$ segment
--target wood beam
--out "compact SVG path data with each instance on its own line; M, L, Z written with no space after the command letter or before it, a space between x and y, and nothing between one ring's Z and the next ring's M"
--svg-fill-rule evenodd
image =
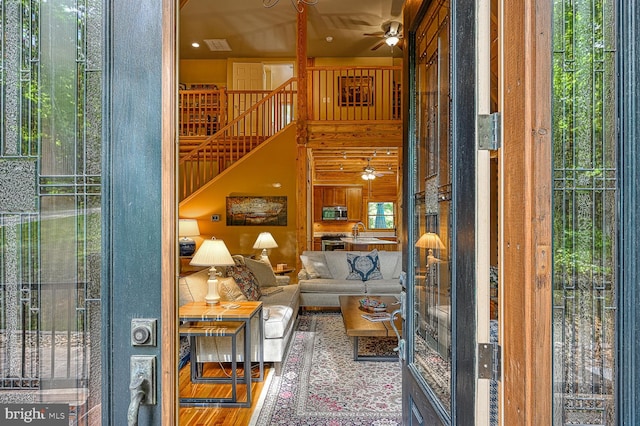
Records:
M296 164L297 168L297 198L296 202L298 206L310 207L311 203L308 187L309 178L308 171L308 162L306 145L307 141L307 122L308 118L307 85L307 5L299 2L298 6L302 9L297 15L297 36L296 53L298 80L297 85L296 137L298 152ZM298 252L296 256L297 262L296 269L300 267L299 254L308 247L308 223L307 208L297 208L296 228L296 245Z
M303 2L298 4L301 10L297 15L297 32L296 55L298 75L297 100L297 140L299 144L305 144L307 133L306 126L308 118L307 81L307 6Z
M500 338L503 349L504 365L503 390L504 424L534 425L551 423L552 416L551 275L551 138L550 71L551 3L547 0L539 0L532 2L503 2L502 34L509 34L509 44L504 43L502 102L500 108L504 113L504 141L500 156L500 172L503 184L503 204L501 210L503 218L501 264L505 266L500 276L503 303L500 315L504 329Z

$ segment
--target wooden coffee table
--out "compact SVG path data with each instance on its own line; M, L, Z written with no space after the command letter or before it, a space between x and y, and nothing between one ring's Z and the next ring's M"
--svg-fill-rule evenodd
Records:
M391 321L370 321L361 316L370 313L360 308L359 300L367 296L361 295L359 296L339 296L341 312L345 328L346 334L353 339L354 360L359 361L367 360L372 361L390 361L397 360L397 355L393 356L371 355L360 355L358 345L359 337L397 337L395 332L392 327ZM400 308L400 305L395 297L391 296L380 296L370 295L369 298L381 301L387 305L386 311L390 313ZM394 323L400 334L402 330L402 319L396 314Z

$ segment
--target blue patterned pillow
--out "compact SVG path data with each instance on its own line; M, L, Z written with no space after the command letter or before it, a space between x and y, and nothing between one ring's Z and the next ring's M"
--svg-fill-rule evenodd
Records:
M346 278L348 280L359 280L363 281L372 280L379 280L383 279L380 269L378 254L377 248L371 252L362 256L355 255L351 253L347 253L347 260L349 267L349 273Z

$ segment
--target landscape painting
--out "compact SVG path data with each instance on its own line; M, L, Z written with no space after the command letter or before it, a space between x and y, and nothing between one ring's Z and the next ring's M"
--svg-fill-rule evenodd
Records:
M287 226L287 196L233 196L226 198L226 222L227 226Z

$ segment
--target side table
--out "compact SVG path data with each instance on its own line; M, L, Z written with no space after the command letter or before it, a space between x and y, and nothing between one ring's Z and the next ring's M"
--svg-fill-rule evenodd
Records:
M284 269L276 270L278 269L273 269L274 274L277 275L285 275L294 271L294 268L282 268Z
M257 301L235 302L224 302L214 305L210 305L204 302L191 302L179 307L179 319L183 322L195 322L200 330L184 328L181 330L187 335L194 334L193 339L206 333L206 328L216 329L216 323L232 323L224 334L237 334L233 323L242 323L237 332L244 327L244 378L236 378L236 383L246 383L246 401L237 401L237 395L232 395L232 398L180 397L179 401L182 406L193 406L212 405L230 407L250 407L252 399L251 386L251 381L262 381L264 377L264 331L262 302ZM259 331L259 377L251 379L251 319L258 317ZM193 351L191 378L193 380L195 375L196 383L203 381L215 381L199 377L196 366L194 370L195 354ZM233 383L234 377L230 379L222 378L214 380L218 382L225 380L229 383ZM232 360L237 360L235 355Z
M230 322L204 323L199 322L195 323L186 323L178 328L180 336L185 336L189 338L190 344L190 357L191 383L231 383L232 391L232 396L229 398L218 398L218 402L223 403L229 402L233 403L237 402L237 338L240 332L245 330L245 322ZM213 337L229 337L231 340L231 378L219 377L202 377L196 361L196 337Z

